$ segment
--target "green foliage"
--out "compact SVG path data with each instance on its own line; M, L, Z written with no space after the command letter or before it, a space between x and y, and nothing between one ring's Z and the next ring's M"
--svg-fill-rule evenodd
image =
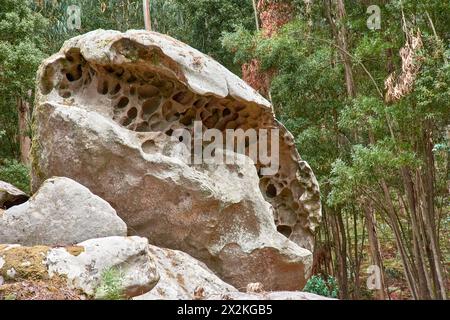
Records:
M235 55L233 57L233 62L237 64L241 64L250 60L255 46L255 39L252 33L243 26L241 25L234 25L233 28L233 32L222 32L221 41L224 48Z
M176 38L211 56L238 74L241 67L233 63L233 55L222 47L220 38L223 31L232 31L235 25L242 25L251 30L255 29L252 1L230 0L150 0L151 8L152 30L167 34ZM144 29L144 24L142 0L131 0L125 1L111 0L103 1L81 0L63 0L56 2L52 0L46 0L42 6L34 5L34 10L45 16L50 22L50 26L47 30L45 42L48 54L56 52L66 39L97 29L110 29L124 31L131 29ZM72 5L80 6L81 12L81 30L72 30L68 28L67 23L68 16L67 8Z
M16 96L25 96L28 90L33 89L35 72L37 68L44 56L42 52L42 39L47 23L46 19L39 14L32 11L27 0L0 0L0 97L6 97L12 94Z
M47 56L57 52L67 39L99 28L125 31L129 29L144 29L142 0L119 1L115 0L100 1L82 0L41 1L19 0L0 0L0 159L19 159L19 138L21 134L18 129L17 97L32 103L37 69L42 60ZM241 67L233 62L233 55L221 46L221 35L223 31L232 31L235 25L241 25L250 30L255 28L251 1L243 3L239 0L203 0L199 1L165 0L153 0L151 10L153 29L173 36L210 55L239 74ZM68 6L78 6L81 10L81 26L80 30L68 28Z
M357 196L363 194L367 195L369 191L373 189L382 178L396 185L396 173L404 166L412 168L417 167L419 163L414 153L405 151L398 153L392 145L389 145L389 140L385 140L369 146L354 145L351 155L351 161L348 162L338 159L333 163L331 173L330 182L332 189L328 197L328 205L333 206L341 205L345 203L350 203L355 200Z
M98 29L125 31L131 29L144 29L144 23L142 5L142 0L130 0L126 1L110 0L101 1L83 0L61 0L57 1L49 0L45 0L42 5L35 4L33 7L36 12L39 12L49 20L50 24L46 31L45 41L47 54L52 54L58 51L64 42L68 39L81 34ZM80 7L81 29L71 29L67 22L69 18L68 9L69 6L76 6Z
M221 37L223 32L232 32L237 24L248 30L254 30L256 29L253 13L252 1L232 0L154 0L152 6L154 18L154 27L157 31L168 34L180 40L209 55L220 62L235 73L240 74L240 66L234 63L234 55L222 46Z
M7 182L15 186L26 193L30 193L30 179L29 168L15 160L4 160L2 163L0 160L0 180Z
M393 279L402 279L403 277L403 273L400 271L394 268L386 267L385 271L387 276Z
M344 70L323 12L323 3L315 3L312 8L313 30L309 32L300 6L298 17L281 29L275 37L268 39L241 26L223 35L222 43L229 51L234 53L236 62L242 63L254 58L260 60L264 70L274 68L277 72L271 83L272 99L277 115L294 135L302 157L310 163L319 179L322 192L329 205L341 204L357 197L363 188L373 188L381 176L396 185L400 166L418 167L422 160L416 149L416 142L409 137L420 137L421 124L427 119L433 119L440 131L436 131L436 151L442 145L446 145L445 123L449 124L450 104L449 73L450 65L445 59L449 54L442 42L437 44L424 12L430 12L437 30L445 36L450 34L450 28L445 28L445 23L450 15L442 10L449 6L437 1L421 1L402 1L405 14L421 16L420 25L424 38L425 50L422 54L426 57L413 93L401 101L392 105L385 104L377 89L384 87L384 81L389 74L385 69L388 62L387 50L393 48L392 62L400 66L400 59L396 53L405 42L401 24L402 8L399 1L392 1L382 8L383 32L374 32L366 27L367 16L361 13L367 9L364 4L346 3L348 17L346 22L351 34L350 52L358 95L355 99L349 99L346 92ZM369 134L377 142L370 146ZM362 66L372 75L373 81Z
M0 158L17 158L18 154L18 138L16 98L21 97L30 101L33 99L29 96L29 91L34 88L35 74L40 63L45 56L43 52L44 44L44 35L48 24L46 19L40 14L32 11L29 0L0 0L0 131L4 134L0 134Z
M121 269L114 268L110 268L103 271L101 275L101 280L100 284L96 290L95 295L96 299L107 300L124 300L123 285L122 287L124 274Z
M338 286L335 278L331 276L313 275L308 281L303 291L316 294L327 297L334 298L338 298Z
M324 9L327 2L313 1L311 9L312 28L308 26L301 1L293 1L298 5L297 16L270 39L241 26L223 34L222 43L235 57L235 62L242 63L258 58L264 71L271 71L271 98L277 116L294 135L296 144L303 159L309 162L319 181L324 213L342 217L349 244L347 251L358 250L361 232L353 231L364 225L364 202L373 202L376 214L383 217L386 198L379 181L384 181L389 187L390 196L399 214L399 223L407 238L411 231L411 221L407 214L402 214L405 189L403 172L411 172L412 178L426 174L427 167L433 166L435 211L440 212L441 230L437 232L443 240L447 235L445 221L449 213L448 189L449 163L450 157L448 135L450 115L450 2L437 0L393 0L374 3L381 7L381 30L370 30L367 26L367 2L344 1L347 16L343 23L347 33L347 56L350 60L356 96L349 96L346 89L346 79L342 53L338 48L339 43ZM402 24L403 15L407 21L407 27L415 32L420 29L424 47L416 53L420 56L421 66L411 92L395 103L385 103L385 81L394 70L398 76L403 70L399 53L406 40ZM431 162L425 148L424 132L429 132L434 147ZM349 252L346 272L356 271L354 259ZM379 229L385 228L387 233L392 236L390 226L381 219ZM326 241L335 236L322 229L320 235L327 234ZM449 241L441 241L446 248Z
M342 58L324 9L324 2L313 1L311 11L312 27L308 26L303 0L279 0L293 2L296 6L296 17L271 38L267 38L256 31L251 0L151 0L152 29L173 36L208 54L239 75L241 64L255 58L259 60L264 71L275 71L271 84L271 97L277 116L295 136L295 141L303 158L309 162L319 180L325 212L329 210L343 217L347 224L355 212L362 215L363 209L357 200L365 196L383 203L380 178L388 183L396 206L400 202L397 196L405 194L401 171L405 167L415 173L423 173L427 162L423 141L424 128L431 131L435 187L434 201L443 231L439 235L447 246L449 220L448 179L449 174L450 144L448 140L448 125L450 121L450 2L439 0L394 0L379 2L382 12L382 30L369 30L366 25L367 2L344 1L347 13L344 24L348 32L348 51L350 56L357 96L348 97ZM0 159L17 159L19 155L16 101L18 97L33 101L28 92L34 88L34 79L38 65L44 57L57 51L68 38L99 28L120 30L143 29L142 0L82 0L40 1L16 0L0 0ZM401 21L404 15L408 21L408 27L422 30L424 47L421 51L422 64L412 92L396 103L386 104L383 96L384 80L394 70L401 73L401 62L398 52L406 43ZM28 169L14 160L4 160L0 165L0 178L28 192L29 181ZM97 292L109 299L120 299L123 295L120 291L122 275L119 270L107 270L102 276L102 283ZM74 4L81 8L81 30L69 30L67 23L67 7ZM308 283L309 288L320 294L335 292L329 288L331 280L314 276ZM398 218L408 232L410 226L405 215ZM449 248L443 254L448 257Z

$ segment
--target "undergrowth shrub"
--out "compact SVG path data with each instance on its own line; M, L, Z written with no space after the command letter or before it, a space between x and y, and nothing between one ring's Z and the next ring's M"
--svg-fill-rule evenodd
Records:
M316 294L327 297L333 298L337 298L338 294L338 286L335 278L331 276L313 275L308 281L303 291Z
M110 268L103 271L101 276L101 280L100 284L96 290L95 297L96 299L105 300L121 300L125 299L123 291L123 280L124 276L123 272L119 269L115 268Z
M28 194L29 194L30 190L30 175L29 168L16 160L7 160L9 159L1 160L0 158L0 180L7 182L13 185Z

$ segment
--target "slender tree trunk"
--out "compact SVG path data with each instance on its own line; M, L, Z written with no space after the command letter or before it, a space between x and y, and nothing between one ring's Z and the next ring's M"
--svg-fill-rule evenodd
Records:
M347 241L346 230L343 221L342 212L340 212L340 213L336 215L336 219L338 228L338 235L340 235L341 241L340 240L341 246L340 261L342 277L343 285L343 296L344 300L349 298L348 283L348 274L347 269L348 271L347 262Z
M313 25L312 14L312 5L313 0L304 0L305 11L304 12L306 18L308 22L307 23L308 28L307 29L307 35L309 36L310 32L311 33Z
M257 6L256 0L252 0L253 7L254 11L255 20L256 30L259 31L260 29L259 16Z
M372 206L371 206L370 202L366 202L366 206L364 206L364 211L366 219L366 224L368 232L369 244L370 251L372 263L380 268L380 274L381 278L380 281L381 287L377 291L376 295L377 299L381 300L385 300L387 297L386 284L385 282L384 267L381 253L379 240L377 232L376 221Z
M330 18L330 22L332 25L332 30L334 30L336 40L338 47L343 50L339 50L344 65L346 88L348 97L353 98L356 96L356 88L353 76L352 66L352 62L350 56L345 52L349 52L348 47L348 41L347 30L345 24L346 14L345 5L343 0L332 0L335 7L336 22L331 15ZM331 9L330 12L334 12Z
M361 294L360 287L361 289L360 276L362 249L360 255L358 241L360 237L358 233L358 217L357 213L355 209L353 209L353 219L354 241L354 283L354 299L360 299ZM362 241L361 246L361 250L364 245L364 239L365 235L364 232L361 236Z
M30 115L30 104L21 98L17 98L16 100L18 115L19 140L20 150L20 159L23 164L28 165L30 164L29 154L31 147L31 139L28 134L29 130L28 126Z
M414 261L416 269L418 273L418 283L419 297L422 299L428 299L432 298L433 287L431 278L429 272L427 268L427 242L420 211L415 211L410 214L411 230L413 249L412 253L414 257ZM402 199L400 195L399 194L399 198Z
M417 141L411 142L422 147L417 149L417 153L423 155L425 165L421 168L415 169L413 173L409 168L405 167L401 168L401 174L410 215L413 250L414 261L418 279L418 299L424 299L437 298L446 299L445 280L441 260L442 260L437 233L436 216L434 206L434 159L432 150L433 146L430 123L426 122L421 130L423 133L421 138Z
M344 225L341 213L335 212L328 216L332 223L332 230L334 242L335 250L335 256L337 263L337 272L336 274L338 279L341 299L348 299L348 276L347 269L348 271L347 262L347 237L346 237Z
M151 20L151 13L150 0L143 0L143 12L144 18L145 30L150 31L152 31Z
M403 265L405 274L411 293L415 300L419 298L417 290L416 282L413 280L417 278L414 268L411 265L409 259L402 237L400 228L398 224L398 220L395 212L395 208L392 202L389 188L383 178L380 182L383 190L385 200L387 207L387 211L392 230L393 230L396 242L397 248L399 250Z
M427 247L428 251L430 268L432 273L433 278L436 297L442 299L446 299L446 290L443 273L440 255L439 246L436 238L435 229L433 226L434 223L430 217L431 213L427 209L427 192L430 192L430 190L426 190L426 186L424 186L419 172L417 172L417 179L422 190L420 190L422 197L422 203L421 205L423 213L423 218L427 239L429 242Z
M423 139L424 141L424 147L425 167L421 185L424 205L423 204L424 211L425 223L430 242L430 247L432 254L432 260L430 260L430 265L434 270L436 277L436 292L438 297L442 299L446 299L446 290L444 274L441 261L441 255L438 236L437 238L436 219L434 199L435 182L434 172L435 168L433 150L434 145L432 135L432 125L430 120L426 120L424 127Z
M334 261L332 258L332 249L330 235L332 235L333 234L331 229L332 227L329 222L328 216L327 214L327 210L323 209L323 216L322 218L323 224L325 231L325 244L327 255L327 259L326 266L325 270L328 275L334 274L333 271L335 270L334 265Z
M348 52L347 30L344 24L344 20L346 15L344 4L342 0L325 0L325 8L326 14L331 30L332 35L335 40L337 48L340 48L339 53L344 64L345 74L345 81L348 97L352 98L356 96L356 91L355 84L353 80L352 66L350 56L344 52ZM340 245L336 249L337 259L339 270L339 280L341 298L348 299L349 292L348 287L348 280L347 249L347 241L346 232L342 217L340 214L334 214L333 218L336 230L334 231L335 245ZM336 147L339 148L338 132L336 132ZM335 113L335 124L337 128L337 113ZM358 276L355 273L355 283ZM353 268L354 274L357 268Z

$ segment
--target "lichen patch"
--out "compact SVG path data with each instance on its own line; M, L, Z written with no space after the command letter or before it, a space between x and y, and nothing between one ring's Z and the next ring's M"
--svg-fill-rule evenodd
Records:
M82 253L85 252L85 248L81 246L70 246L65 248L67 252L74 256L78 256Z

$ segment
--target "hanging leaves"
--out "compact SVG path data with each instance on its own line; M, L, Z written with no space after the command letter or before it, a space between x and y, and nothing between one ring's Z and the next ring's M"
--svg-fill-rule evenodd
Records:
M413 32L408 32L407 37L407 41L404 47L401 48L399 52L402 62L402 71L398 76L395 71L389 75L385 82L385 89L387 89L385 99L388 103L397 101L412 92L414 85L416 79L421 67L421 63L423 59L419 54L419 53L423 46L422 37L419 29L414 36Z

